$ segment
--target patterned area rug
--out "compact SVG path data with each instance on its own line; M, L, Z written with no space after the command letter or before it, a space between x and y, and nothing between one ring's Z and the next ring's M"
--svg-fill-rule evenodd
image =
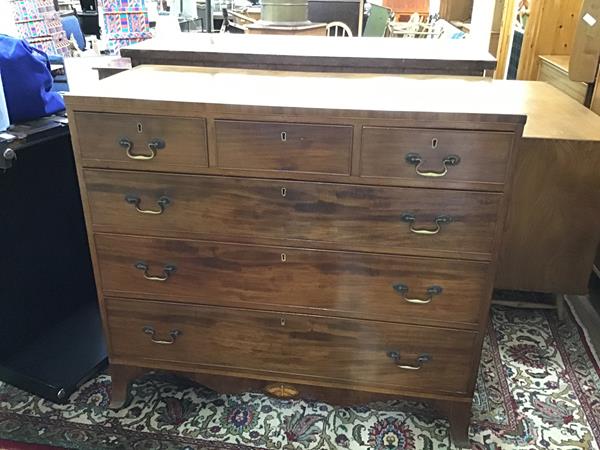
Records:
M110 377L102 375L86 384L74 394L69 405L55 405L0 382L0 438L87 450L118 449L202 449L245 450L252 449L307 450L351 449L360 450L427 450L451 448L446 421L432 415L426 404L395 401L354 408L336 408L322 403L298 401L278 401L256 393L228 397L162 374L151 374L137 381L132 388L133 400L127 408L114 412L107 409L110 392ZM494 308L484 346L471 427L472 448L476 450L542 449L599 450L600 434L600 371L584 342L581 332L571 317L561 324L551 312Z

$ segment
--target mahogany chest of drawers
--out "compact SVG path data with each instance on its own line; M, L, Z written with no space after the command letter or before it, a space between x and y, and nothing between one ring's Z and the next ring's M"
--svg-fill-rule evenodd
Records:
M344 86L331 86L327 79L310 74L294 77L274 73L144 66L105 80L88 92L68 97L69 115L113 375L113 405L124 403L128 381L141 369L165 369L186 373L200 382L224 391L258 389L280 397L316 397L339 403L360 402L387 396L431 399L449 417L455 443L465 445L480 351L487 319L498 246L507 204L512 162L525 116L490 111L479 103L495 101L494 92L464 93L462 105L446 104L439 96L454 86L394 77L357 77ZM364 88L375 81L394 85L393 93L406 88L407 96L372 98ZM194 86L217 82L250 87L233 96L222 87L198 93Z

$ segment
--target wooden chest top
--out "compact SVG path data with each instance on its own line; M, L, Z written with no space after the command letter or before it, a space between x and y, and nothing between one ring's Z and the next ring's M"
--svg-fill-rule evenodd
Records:
M108 78L86 89L85 93L69 93L67 97L71 108L78 110L101 110L113 111L121 105L134 110L137 101L145 101L145 111L148 112L148 102L178 102L178 107L174 114L180 115L220 111L226 104L229 112L250 113L271 112L275 114L290 113L289 108L294 108L294 113L310 113L317 116L341 117L380 118L398 117L427 118L443 113L455 120L472 120L477 116L478 121L513 124L524 123L526 119L522 106L511 94L509 86L457 78L407 77L388 75L348 74L325 74L171 66L148 66L144 65Z

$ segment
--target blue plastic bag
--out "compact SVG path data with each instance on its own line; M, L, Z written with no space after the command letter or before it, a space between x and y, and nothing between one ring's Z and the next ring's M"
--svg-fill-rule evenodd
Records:
M26 41L0 34L0 68L6 102L11 123L17 123L38 118L52 114L65 109L64 101L59 94L51 91L53 81L48 56L43 52L30 46Z

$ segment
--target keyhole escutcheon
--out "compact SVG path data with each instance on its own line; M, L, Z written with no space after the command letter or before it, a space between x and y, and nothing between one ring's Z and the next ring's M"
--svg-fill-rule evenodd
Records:
M432 148L432 149L436 149L438 145L438 139L436 138L432 138L431 144Z
M287 140L287 133L286 131L282 131L280 135L281 136L281 140L282 142L286 142Z
M142 133L143 132L143 128L142 123L137 123L137 131L138 133Z
M287 189L285 187L281 187L281 196L285 198L287 194Z

